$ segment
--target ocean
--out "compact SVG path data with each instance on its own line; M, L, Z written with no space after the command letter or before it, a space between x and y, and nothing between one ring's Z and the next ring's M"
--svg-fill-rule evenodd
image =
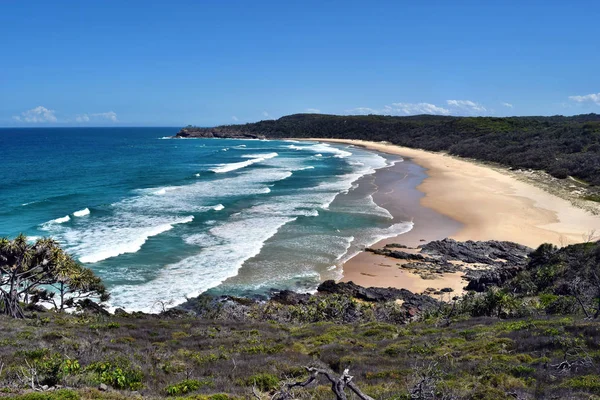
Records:
M341 278L343 263L364 248L384 238L395 236L411 230L412 222L394 216L374 202L373 195L377 188L369 178L376 172L403 161L400 157L380 154L351 146L287 140L171 139L178 128L37 128L33 129L0 129L0 236L13 237L22 232L33 238L51 236L76 258L102 278L111 293L110 306L150 312L157 311L163 304L174 305L205 292L243 296L267 295L273 289L313 291L322 280Z

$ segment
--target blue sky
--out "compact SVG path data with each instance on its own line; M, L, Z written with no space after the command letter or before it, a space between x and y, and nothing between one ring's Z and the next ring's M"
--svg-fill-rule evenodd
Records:
M117 125L152 126L211 125L254 121L302 112L342 114L379 113L397 115L428 113L455 115L546 115L600 112L600 2L594 1L353 1L140 1L92 0L80 1L0 1L0 126L104 126Z

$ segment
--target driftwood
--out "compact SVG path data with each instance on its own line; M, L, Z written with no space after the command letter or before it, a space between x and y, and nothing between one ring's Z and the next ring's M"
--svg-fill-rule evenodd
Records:
M352 381L353 377L349 373L349 369L345 369L341 376L338 378L332 373L326 370L313 367L305 367L310 374L307 380L285 384L283 388L272 397L272 400L284 400L293 399L294 397L291 392L292 389L297 388L302 388L306 387L312 383L318 381L319 376L324 376L331 384L331 388L336 397L336 400L348 400L344 389L348 388L357 395L360 400L374 400L373 398L363 393ZM257 394L253 391L254 396L258 398Z
M577 372L579 368L588 368L593 366L593 361L591 356L581 347L577 347L565 351L564 360L557 364L550 364L550 367L554 368L560 373L567 373L573 371Z

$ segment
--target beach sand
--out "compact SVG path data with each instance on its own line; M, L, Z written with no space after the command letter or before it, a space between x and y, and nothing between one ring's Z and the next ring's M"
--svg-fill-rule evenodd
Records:
M575 206L566 199L560 198L537 187L517 179L508 172L445 154L396 146L390 144L355 140L311 139L317 141L351 144L386 153L398 155L409 159L423 169L415 168L411 176L387 178L388 187L380 187L374 198L377 204L388 209L395 216L395 208L402 208L403 215L414 215L414 229L408 233L379 242L372 247L378 248L393 242L415 247L427 241L449 237L458 240L504 240L520 243L534 248L546 242L561 246L585 241L595 234L600 234L600 217ZM363 286L400 287L421 293L423 287L439 288L450 287L458 293L465 283L458 274L449 274L438 280L425 280L396 266L396 260L363 252L344 263L344 281L352 281ZM411 184L410 180L422 196L401 196ZM385 176L385 169L377 173ZM422 208L413 203L417 199Z

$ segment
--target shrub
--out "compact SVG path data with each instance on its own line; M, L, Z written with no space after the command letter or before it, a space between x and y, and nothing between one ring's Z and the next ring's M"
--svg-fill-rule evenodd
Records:
M600 394L600 376L596 375L586 375L582 376L576 377L566 380L559 386L566 388L576 389L583 390L596 394Z
M265 392L269 392L278 388L280 382L279 378L271 374L266 373L257 374L250 377L246 380L247 386L255 386L261 391Z
M89 365L85 370L94 372L97 374L99 382L103 383L118 389L139 390L142 386L143 375L139 369L135 369L130 367L128 362L121 360L113 362L99 362Z
M406 353L406 348L407 347L396 344L391 344L384 349L383 352L385 354L392 357L396 357L400 355L401 354Z
M63 389L48 393L31 393L20 395L15 396L3 397L1 398L8 400L80 400L80 396L78 393L71 390Z
M561 315L569 314L574 312L577 310L577 306L576 299L572 297L568 296L558 296L557 298L546 306L545 310L548 314Z
M187 379L175 384L170 385L165 388L166 393L171 396L176 395L186 394L199 389L201 387L207 384L206 382L202 382L198 380L191 379Z

